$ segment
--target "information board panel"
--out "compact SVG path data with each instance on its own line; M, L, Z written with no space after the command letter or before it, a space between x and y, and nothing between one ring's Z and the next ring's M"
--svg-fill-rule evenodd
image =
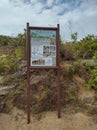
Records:
M40 69L47 70L51 69L56 71L57 81L57 104L58 118L60 118L60 78L61 74L60 67L60 56L59 39L59 35L60 31L59 28L60 28L58 23L57 26L58 27L39 27L29 26L29 23L27 23L26 39L27 61L27 122L30 123L30 109L31 105L30 100L30 73L31 75L30 70L33 69Z
M52 67L56 67L57 48L56 43L56 30L50 30L34 29L30 29L30 66L32 66L33 68L33 66L37 67L38 66L43 67L41 66Z

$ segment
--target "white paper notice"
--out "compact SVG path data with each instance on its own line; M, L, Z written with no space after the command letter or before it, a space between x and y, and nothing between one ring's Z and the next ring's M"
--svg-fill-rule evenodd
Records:
M31 51L30 49L31 55L30 62L31 66L56 66L56 31L54 30L31 30L30 34L31 38L30 41L31 39Z

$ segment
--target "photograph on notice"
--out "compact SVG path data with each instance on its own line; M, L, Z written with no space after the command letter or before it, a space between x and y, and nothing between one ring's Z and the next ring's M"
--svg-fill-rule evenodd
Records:
M43 46L43 51L45 52L49 52L50 48L50 46Z
M46 57L50 56L50 46L43 46L43 56Z
M31 46L30 44L31 50L30 49L31 59L31 66L52 66L56 64L55 62L54 64L55 60L54 61L51 59L56 58L56 31L54 30L46 30L36 29L32 29L31 31L30 29L30 34L31 40L30 38Z
M56 51L56 46L50 46L50 51Z
M44 57L47 57L51 55L49 51L47 52L44 51L43 54Z
M33 60L32 62L32 65L45 65L45 60L41 59L37 60Z
M56 52L51 51L50 54L50 56L55 57L56 56Z

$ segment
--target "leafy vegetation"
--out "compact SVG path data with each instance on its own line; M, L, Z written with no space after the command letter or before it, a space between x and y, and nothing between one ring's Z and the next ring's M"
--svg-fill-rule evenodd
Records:
M87 84L86 83L86 87L95 89L96 91L97 89L97 67L95 67L92 71L90 75L90 78Z
M61 68L61 79L62 97L61 102L65 105L64 101L70 102L74 103L74 100L76 105L77 90L78 91L77 85L74 80L74 76L78 76L82 78L85 82L86 83L86 87L91 88L97 90L97 69L96 65L92 65L87 62L82 62L85 60L90 60L88 59L95 61L96 64L97 62L97 37L93 35L89 35L84 38L80 41L77 41L77 33L73 33L75 34L72 34L72 42L68 42L63 44L61 38L60 41L60 48ZM26 100L25 95L26 95L25 91L26 87L25 88L26 82L26 53L26 33L22 34L18 34L16 37L0 36L0 74L2 74L4 78L3 79L3 85L13 85L16 83L17 88L16 89L11 91L10 96L10 97L14 96L14 105L18 107L18 108L22 108L25 109L26 103L25 105ZM57 90L56 85L56 71L50 70L46 70L46 72L42 70L31 70L31 74L33 77L35 76L39 77L35 80L39 81L39 82L32 85L31 88L31 102L33 107L31 107L31 111L35 113L41 112L41 111L45 110L54 109L56 105ZM24 64L25 61L25 66ZM40 78L41 80L38 79ZM76 84L75 86L73 85Z
M0 59L0 72L3 73L13 73L17 71L18 69L18 63L16 62L15 55L13 54L11 55L9 55L5 57L1 58Z
M17 59L20 58L25 58L26 56L25 57L26 53L26 47L25 49L26 45L26 40L25 33L23 34L18 34L18 36L14 38L15 37L1 36L0 37L0 53L1 51L0 56L1 54L0 59L0 72L3 73L13 73L17 71L18 69L18 64Z
M0 46L5 46L9 44L10 44L11 40L14 39L14 38L7 36L0 35Z
M71 43L68 43L64 44L60 44L60 56L62 61L69 60L74 60L74 50Z
M88 63L84 63L82 67L78 61L80 61L80 62L85 59L90 59L95 61L95 64L97 64L97 36L92 35L88 35L80 41L77 41L77 33L75 33L71 35L72 42L67 43L63 44L60 45L61 53L60 52L61 60L61 61L65 61L68 60L73 62L72 67L68 68L65 68L65 72L66 74L68 70L68 73L78 73L79 75L81 74L84 78L84 73L87 77L87 85L85 85L89 88L97 88L97 67L93 66L95 67L92 66ZM80 71L81 69L82 71L82 72ZM83 71L83 76L82 74Z
M63 44L61 38L60 41L60 52L61 62L68 60L73 62L71 67L67 68L64 68L65 73L73 73L73 74L81 72L78 70L82 67L79 65L79 61L81 61L83 59L91 59L95 60L96 63L97 61L97 36L92 35L88 35L80 41L77 41L77 32L71 35L72 42L67 43ZM18 64L17 59L20 58L24 58L25 60L26 54L26 34L24 31L24 34L18 34L17 37L2 36L1 34L0 39L0 52L5 54L3 58L1 55L0 60L0 72L3 73L13 73L17 71L18 69ZM84 64L84 68L87 72L90 78L89 82L87 84L88 87L91 88L96 88L96 79L97 67L91 67L88 63ZM1 48L4 47L6 46L6 51L5 48Z
M79 52L78 55L79 57L88 59L93 57L96 53L97 43L97 36L91 35L86 36L83 40L82 39L79 43L79 47L78 48Z

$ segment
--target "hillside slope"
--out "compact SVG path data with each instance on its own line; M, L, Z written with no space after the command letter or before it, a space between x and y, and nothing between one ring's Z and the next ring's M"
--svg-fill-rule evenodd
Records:
M69 43L60 45L61 50L60 54L61 62L60 61L61 69L61 108L62 118L57 120L56 114L57 114L56 110L57 106L57 86L56 79L57 81L56 73L58 72L51 70L31 70L30 75L31 100L31 108L32 120L30 125L26 125L26 113L27 101L26 97L27 93L26 91L27 69L27 63L25 55L25 39L24 34L22 38L15 38L8 41L8 44L6 41L6 45L0 45L0 130L7 130L7 128L15 130L29 129L33 128L33 129L37 130L41 128L40 130L54 130L52 129L59 130L63 129L70 130L81 130L79 129L87 130L92 129L96 130L97 116L97 66L96 68L97 63L96 61L97 57L96 48L96 44L97 38L89 36L77 43Z

